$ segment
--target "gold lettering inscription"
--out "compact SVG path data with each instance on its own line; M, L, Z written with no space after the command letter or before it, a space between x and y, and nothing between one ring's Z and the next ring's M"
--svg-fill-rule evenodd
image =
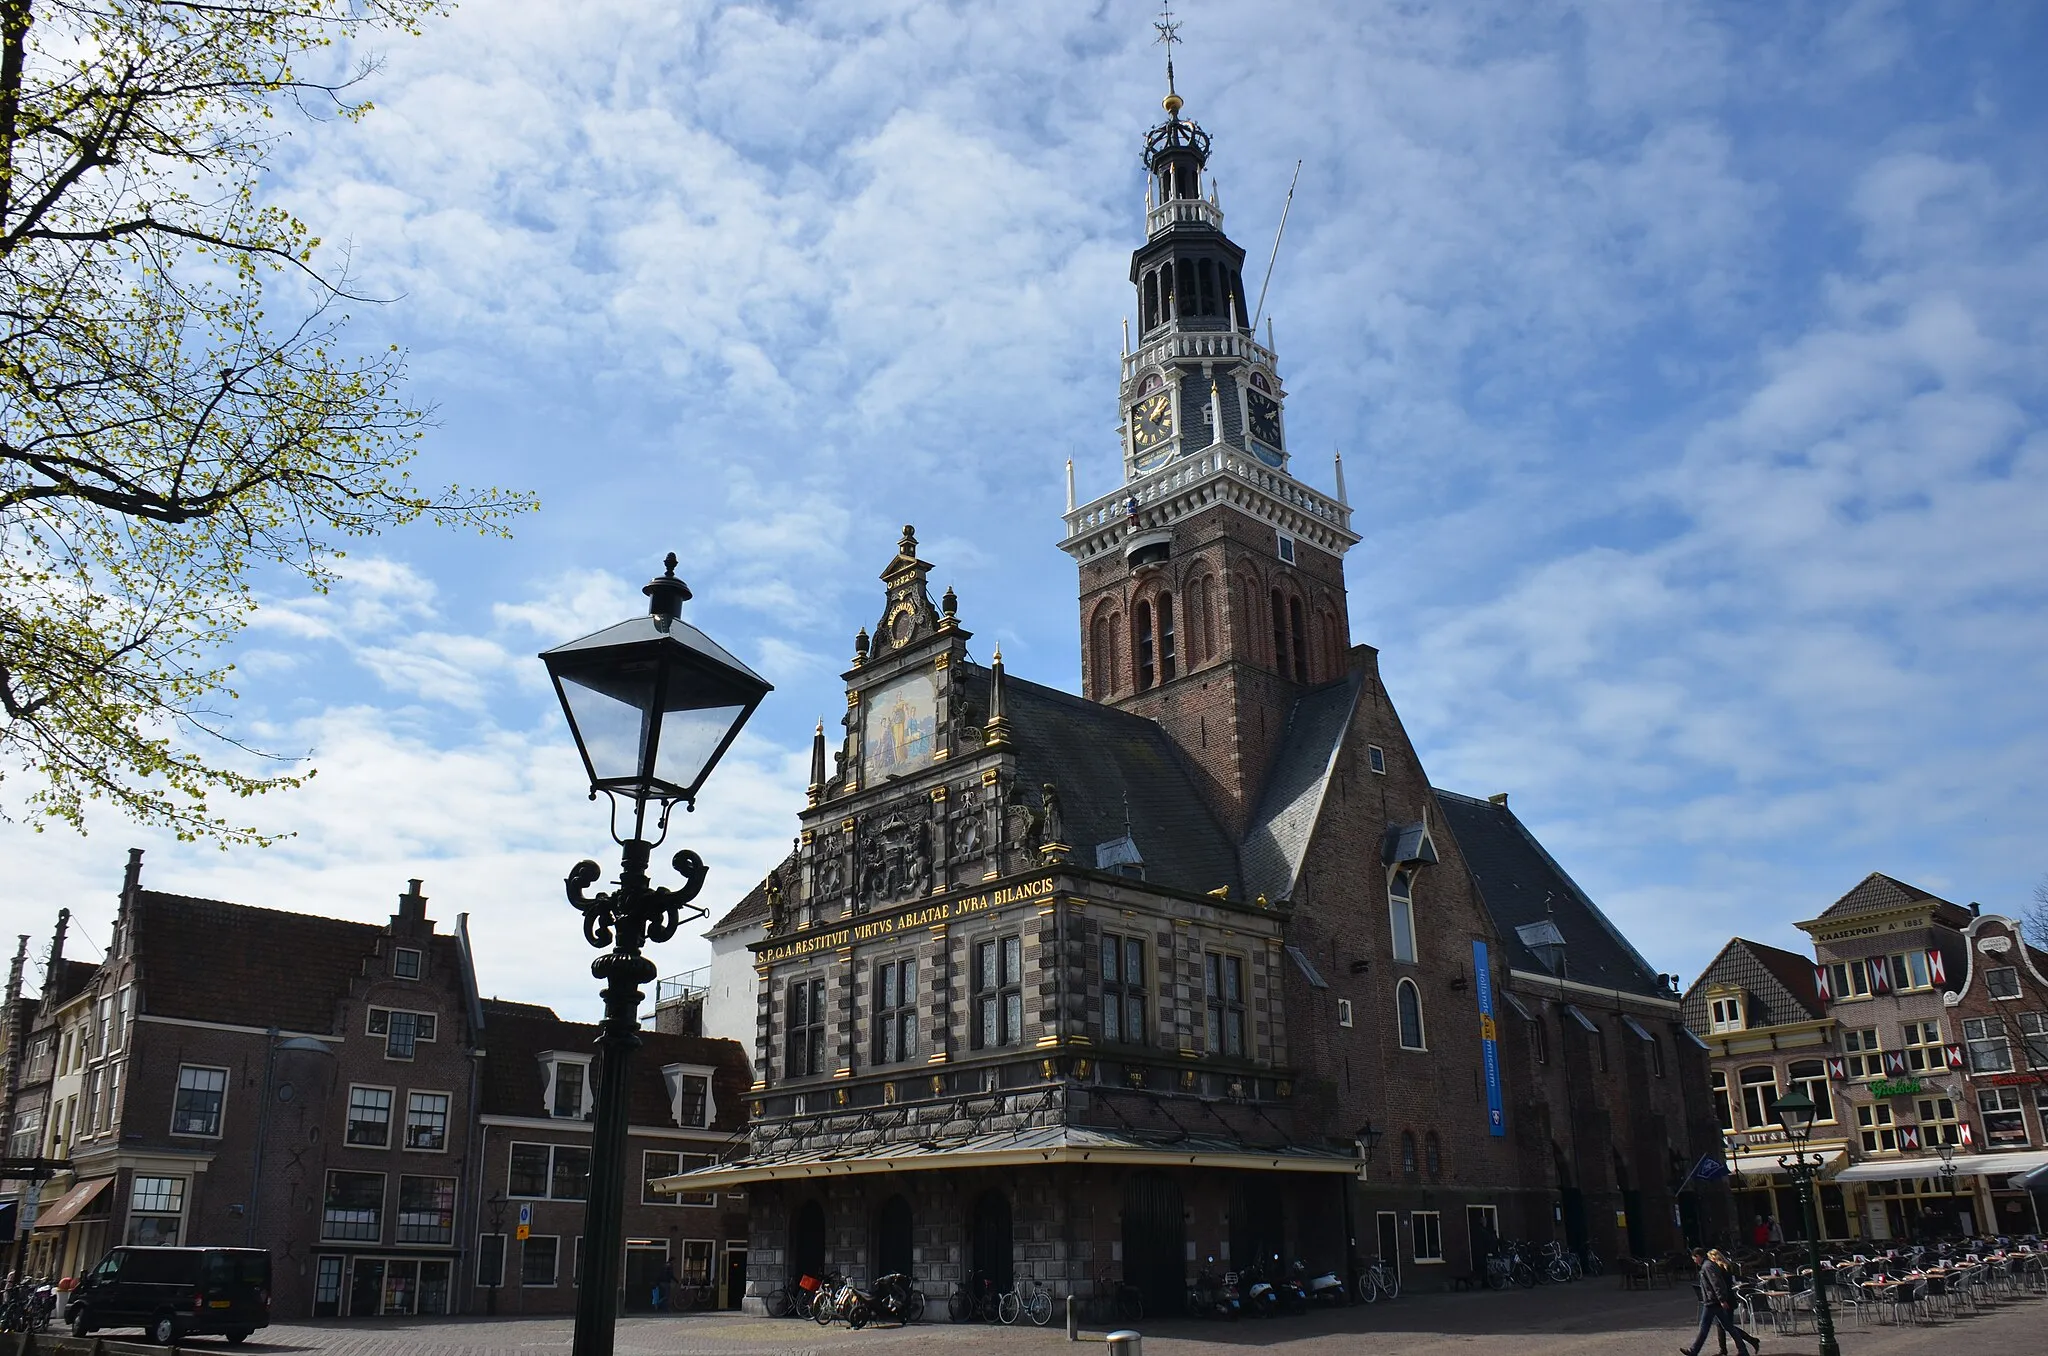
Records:
M757 952L757 968L821 952L844 950L859 944L930 927L943 927L947 922L1014 904L1049 898L1055 893L1054 882L1048 877L978 895L926 905L843 928L763 948Z

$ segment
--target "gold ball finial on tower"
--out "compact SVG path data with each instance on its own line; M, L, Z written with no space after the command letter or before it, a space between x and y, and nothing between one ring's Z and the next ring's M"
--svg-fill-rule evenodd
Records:
M1161 100L1165 111L1170 115L1177 115L1184 105L1184 100L1176 93L1170 93Z

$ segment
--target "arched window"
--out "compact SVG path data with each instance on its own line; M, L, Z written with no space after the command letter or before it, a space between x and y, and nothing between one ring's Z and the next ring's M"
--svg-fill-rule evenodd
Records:
M1114 691L1110 621L1106 614L1098 613L1091 628L1090 663L1090 678L1094 697L1099 700Z
M1403 1175L1412 1179L1418 1175L1417 1140L1411 1131L1403 1131L1401 1138L1401 1162Z
M1199 314L1206 316L1219 314L1217 276L1214 261L1203 258L1198 265L1199 299Z
M1176 294L1178 315L1187 316L1195 314L1198 303L1198 289L1195 278L1195 270L1193 260L1182 259L1177 262Z
M1792 1062L1787 1069L1788 1083L1794 1088L1805 1092L1814 1105L1813 1121L1820 1123L1834 1122L1835 1117L1825 1064L1818 1059ZM1661 1066L1656 1072L1662 1076Z
M1287 612L1282 592L1277 589L1271 591L1270 598L1272 639L1273 643L1272 656L1273 667L1284 676L1288 668Z
M1134 650L1136 657L1136 688L1141 692L1154 686L1154 649L1153 616L1151 605L1147 602L1139 602L1134 614Z
M1777 1128L1775 1109L1777 1099L1776 1070L1771 1066L1750 1066L1739 1071L1741 1095L1747 1127L1752 1130Z
M1160 677L1162 682L1170 682L1176 677L1177 671L1174 601L1170 593L1162 592L1157 599L1158 655Z
M1527 1023L1527 1029L1533 1057L1537 1064L1547 1064L1549 1052L1548 1047L1547 1026L1541 1014L1531 1016Z
M1429 1131L1425 1138L1425 1167L1431 1181L1440 1181L1443 1173L1441 1143L1436 1131Z
M1412 1050L1426 1050L1424 1028L1419 987L1412 980L1403 978L1396 987L1399 1040L1402 1048Z
M1205 660L1215 660L1218 650L1218 620L1215 596L1209 579L1205 578L1200 581L1198 602L1202 639L1201 657Z
M1121 638L1123 625L1120 613L1112 611L1107 619L1108 645L1108 664L1105 671L1104 692L1111 695L1126 686L1122 666Z
M1412 892L1413 873L1407 870L1395 871L1389 885L1390 921L1393 960L1413 963L1417 958Z
M1255 581L1248 575L1241 579L1241 614L1236 633L1239 638L1240 658L1254 660L1258 657L1253 653L1259 633L1256 605L1258 596Z
M1309 681L1309 638L1305 629L1302 603L1298 597L1289 597L1288 604L1292 645L1292 663L1296 681L1305 684Z
M1174 276L1174 271L1170 262L1156 272L1159 282L1158 304L1159 308L1159 322L1164 323L1176 318Z

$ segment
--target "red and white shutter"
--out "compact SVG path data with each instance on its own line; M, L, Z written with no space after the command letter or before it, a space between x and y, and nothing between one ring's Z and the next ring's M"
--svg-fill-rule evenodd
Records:
M1950 1070L1959 1070L1963 1068L1965 1063L1964 1047L1959 1044L1950 1044L1945 1047L1947 1066Z
M1959 1141L1962 1148L1973 1148L1973 1132L1970 1124L1966 1121L1959 1125Z
M1915 1126L1902 1125L1897 1128L1897 1138L1898 1148L1903 1151L1917 1151L1920 1147L1920 1139L1919 1128Z
M1819 997L1823 1004L1827 1004L1833 1001L1830 985L1830 976L1828 967L1824 965L1816 965L1815 970L1816 985Z
M1946 983L1945 967L1942 952L1937 949L1927 951L1927 966L1931 983L1938 986Z
M1870 992L1875 995L1889 994L1891 990L1889 967L1887 959L1883 957L1869 958L1865 963L1870 983Z
M1886 1072L1888 1076L1903 1078L1907 1072L1904 1054L1900 1052L1886 1052L1884 1056Z
M1826 1060L1828 1075L1831 1081L1839 1082L1846 1081L1846 1060L1842 1057L1831 1057Z

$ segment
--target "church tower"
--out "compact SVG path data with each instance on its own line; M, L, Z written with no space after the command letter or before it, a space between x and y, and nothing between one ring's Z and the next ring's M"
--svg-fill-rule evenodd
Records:
M1220 199L1208 169L1211 141L1174 90L1169 26L1167 117L1146 135L1146 238L1131 259L1138 325L1134 345L1127 327L1119 384L1123 485L1090 503L1075 504L1071 484L1062 547L1078 564L1084 695L1157 720L1201 771L1215 811L1232 832L1241 832L1296 697L1345 675L1351 659L1342 556L1356 541L1338 462L1335 498L1294 478L1285 424L1286 392L1272 346L1258 342L1246 300L1242 249L1224 233Z

